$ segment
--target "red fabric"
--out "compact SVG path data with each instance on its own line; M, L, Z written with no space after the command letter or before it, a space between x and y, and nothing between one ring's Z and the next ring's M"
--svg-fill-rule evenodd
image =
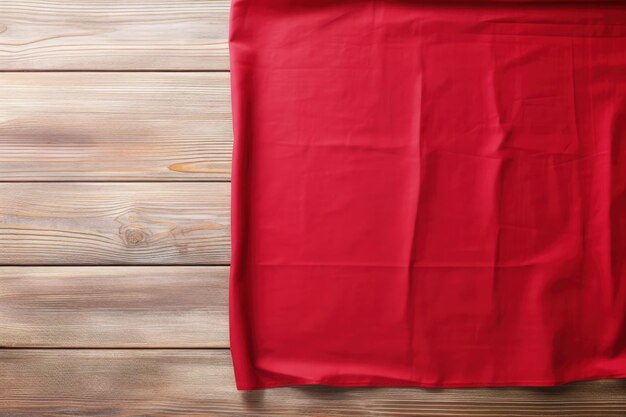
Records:
M477 1L360 0L233 0L230 42L235 139L232 206L231 341L237 387L247 389L297 384L323 384L343 386L413 386L444 387L560 384L573 380L626 377L626 9L625 3Z

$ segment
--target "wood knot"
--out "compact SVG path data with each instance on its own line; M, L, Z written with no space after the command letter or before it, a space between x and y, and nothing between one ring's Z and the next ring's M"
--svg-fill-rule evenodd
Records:
M129 228L124 231L124 239L127 245L132 246L137 246L142 244L147 241L148 236L143 230L135 228Z

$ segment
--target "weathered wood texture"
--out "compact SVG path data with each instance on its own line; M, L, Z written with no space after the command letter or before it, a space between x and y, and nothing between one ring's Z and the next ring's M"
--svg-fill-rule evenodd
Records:
M230 184L224 183L0 183L0 264L8 265L79 264L228 264L230 255L229 237L230 231L229 220Z
M275 416L312 415L335 416L404 416L408 415L431 416L626 416L625 384L623 380L573 384L558 388L546 389L481 389L429 390L413 388L375 389L336 389L316 387L300 388L284 388L251 392L237 392L234 387L230 356L226 350L0 350L0 387L0 408L5 415L18 416L100 415L113 416L146 415L155 416Z
M0 267L0 347L92 347L96 348L163 347L171 348L228 347L228 267Z
M52 0L1 0L0 5L0 70L65 70L82 69L131 70L154 69L187 70L221 70L229 68L227 51L229 0Z
M0 177L2 181L107 180L182 180L186 181L224 179L230 178L232 143L232 131L228 73L0 73Z

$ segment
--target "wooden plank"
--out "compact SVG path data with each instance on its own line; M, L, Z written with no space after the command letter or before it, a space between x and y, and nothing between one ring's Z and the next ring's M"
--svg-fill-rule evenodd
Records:
M156 347L169 348L228 347L228 267L0 267L0 347L56 347L103 348Z
M0 183L0 265L98 264L228 264L230 255L229 238L229 183Z
M376 389L285 388L244 392L235 391L229 350L0 350L0 385L3 389L0 396L1 411L12 416L104 415L111 416L146 415L157 416L239 416L243 415L266 416L307 415L340 416L403 416L410 415L431 416L435 415L458 416L476 415L485 416L622 416L626 414L626 393L623 380L572 384L554 389L465 389L433 390L410 388Z
M0 73L0 177L2 181L117 180L224 180L230 177L232 142L231 110L228 73Z
M71 0L3 0L0 6L0 70L72 70L99 69L122 70L160 69L181 70L223 70L228 68L228 26L229 0Z

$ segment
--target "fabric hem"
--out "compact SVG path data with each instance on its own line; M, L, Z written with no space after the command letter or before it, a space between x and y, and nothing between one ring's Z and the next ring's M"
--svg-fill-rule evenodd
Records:
M446 382L394 381L387 381L379 379L368 379L360 380L337 378L326 380L314 380L299 378L294 378L290 381L270 382L265 382L253 384L237 384L237 390L244 391L274 388L294 386L301 386L316 385L332 387L364 387L387 387L442 388L482 388L523 387L553 387L577 382L603 380L608 379L621 379L626 378L626 372L624 373L594 375L579 377L548 380L518 380L497 382L493 381Z

